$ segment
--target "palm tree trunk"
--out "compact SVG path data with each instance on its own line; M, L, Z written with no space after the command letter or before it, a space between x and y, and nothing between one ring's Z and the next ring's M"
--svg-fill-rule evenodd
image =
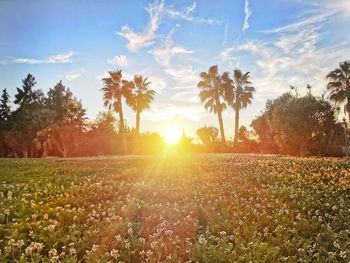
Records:
M347 105L345 105L346 109L346 112L348 116L348 120L350 124L350 96L348 96L347 99ZM350 92L350 87L349 90Z
M140 112L141 111L137 110L136 115L136 130L137 136L139 134L140 124Z
M121 99L120 97L119 104L119 111L118 109L119 115L119 123L120 121L119 130L119 134L121 135L122 145L122 154L125 154L126 152L126 137L125 132L124 121L122 105Z
M234 129L235 127L234 136L234 143L236 144L238 141L238 137L239 121L239 109L235 109L235 125Z
M221 140L223 145L226 145L225 135L224 132L224 128L223 124L222 113L220 109L218 112L218 118L220 129Z
M117 104L119 104L118 106L119 122L119 132L121 135L124 131L124 119L122 105L121 101Z

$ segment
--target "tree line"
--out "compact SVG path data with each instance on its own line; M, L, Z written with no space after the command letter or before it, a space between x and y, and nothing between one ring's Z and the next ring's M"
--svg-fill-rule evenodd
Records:
M208 71L200 74L201 80L198 84L200 91L199 96L205 108L211 112L217 114L221 140L221 144L217 145L218 137L218 129L212 126L199 128L196 134L211 151L217 151L226 144L222 112L230 106L235 112L233 150L237 152L254 152L275 153L299 155L341 155L349 150L348 146L349 136L348 122L350 122L350 61L339 62L339 67L328 73L326 77L328 82L326 89L329 95L327 99L325 96L319 97L313 96L311 91L312 87L308 84L306 96L300 96L297 87L289 86L292 89L274 100L267 100L265 111L251 122L252 132L243 126L239 128L239 116L240 110L247 107L252 101L255 90L250 80L250 72L243 73L239 68L234 70L231 77L227 71L219 75L217 66L210 67ZM342 111L348 120L338 121L338 117ZM344 112L340 109L344 105Z
M95 121L88 120L81 101L60 81L45 94L41 89L35 89L36 82L35 77L29 74L22 81L22 87L17 88L13 102L5 88L0 99L0 156L5 157L80 156L162 152L166 144L158 133L140 133L141 117L142 112L150 108L156 93L147 77L136 75L131 81L124 78L121 70L108 72L108 76L102 79L102 90L104 105L108 111L99 114ZM257 152L280 153L299 155L311 154L328 155L341 155L342 147L347 146L349 138L349 131L346 120L342 122L337 121L337 116L343 110L339 107L344 104L344 112L350 121L350 62L345 61L327 75L329 98L312 96L310 84L306 96L300 96L296 87L292 86L290 91L273 100L267 101L265 110L251 123L251 130L239 125L240 111L252 103L255 90L250 80L250 73L238 69L220 74L217 65L210 67L207 72L201 72L198 84L199 98L206 110L217 115L219 129L213 126L205 126L198 129L197 134L204 145L194 145L193 139L184 135L178 144L179 149L196 152ZM222 114L226 109L232 109L234 113L234 140L226 142ZM128 127L123 112L124 103L135 112L136 118L135 128ZM114 117L115 112L119 118Z

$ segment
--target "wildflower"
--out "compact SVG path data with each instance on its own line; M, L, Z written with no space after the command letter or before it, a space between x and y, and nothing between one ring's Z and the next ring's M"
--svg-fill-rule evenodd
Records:
M118 250L114 249L113 248L110 252L110 254L116 261L120 255Z
M8 208L7 208L5 210L4 208L4 213L7 217L10 213L10 209Z
M200 236L198 240L198 243L201 245L206 245L207 244L207 240L202 236Z

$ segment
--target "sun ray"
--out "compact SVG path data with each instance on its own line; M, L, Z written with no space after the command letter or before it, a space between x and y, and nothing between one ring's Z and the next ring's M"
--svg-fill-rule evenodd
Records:
M159 132L164 139L168 145L172 145L177 143L181 138L182 134L182 132L178 127L174 126L168 126L164 128Z

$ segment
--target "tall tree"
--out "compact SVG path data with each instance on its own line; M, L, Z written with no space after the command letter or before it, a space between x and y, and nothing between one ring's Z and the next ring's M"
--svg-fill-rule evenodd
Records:
M5 121L9 119L11 115L11 109L9 104L10 102L10 97L6 89L4 89L1 96L0 101L0 122Z
M225 88L223 84L223 80L221 76L218 72L218 66L216 65L209 68L208 72L201 72L200 75L201 79L197 85L200 90L199 95L201 100L204 104L204 108L208 110L217 114L219 123L220 130L221 140L224 145L226 144L222 115L222 111L226 109L226 104L220 101L225 98Z
M81 101L74 97L72 92L62 84L61 80L55 87L49 90L45 105L54 113L53 122L50 128L50 133L49 131L50 138L56 149L61 156L66 157L74 154L80 144L80 138L84 128L85 112L86 112L82 105Z
M124 154L126 151L126 136L125 131L126 133L123 111L122 105L122 101L123 97L125 98L129 96L132 88L133 88L133 82L122 79L122 71L120 70L118 71L108 71L109 77L103 79L103 88L101 89L103 93L104 106L110 110L114 110L115 112L119 114L119 134L121 135L123 152Z
M116 139L118 135L115 125L117 120L112 112L108 111L108 112L99 113L95 121L91 123L89 129L86 134L86 138L84 147L81 147L84 152L90 155L104 155L119 154L118 149L120 149L120 145L117 144L119 143Z
M117 71L108 71L109 76L103 79L103 83L104 85L102 89L103 94L104 106L110 110L114 110L115 112L119 114L119 133L123 134L125 130L124 116L123 114L122 101L123 97L127 97L130 96L131 89L133 88L133 82L122 79L122 71L121 70Z
M226 99L229 105L234 109L235 113L234 141L236 144L238 140L239 118L240 114L240 110L247 107L251 102L253 97L253 93L255 90L250 81L250 72L243 73L240 69L234 69L233 73L233 77L232 81L227 73L223 73L223 79L225 84L226 90L225 95L226 93Z
M9 124L11 113L11 109L9 104L10 100L10 97L6 89L4 89L1 96L0 101L0 157L6 157L8 149L5 139L6 138L6 134L9 128Z
M30 104L36 100L40 94L37 93L42 91L34 91L33 88L36 84L35 77L29 73L26 78L22 80L22 88L17 88L17 93L15 97L14 103L18 105L19 105L20 108L24 108L25 106Z
M260 142L264 145L268 145L272 146L269 152L276 152L287 154L303 155L308 154L333 154L339 150L345 139L343 130L340 124L335 121L335 112L331 105L326 101L308 94L302 97L296 97L289 93L285 93L273 101L269 101L263 114L253 121L252 126L260 137Z
M350 123L350 61L346 61L339 63L339 67L328 73L327 78L329 81L326 88L330 91L330 99L334 101L338 104L344 104L344 112L348 115L348 119Z
M136 112L136 133L139 134L140 124L140 118L141 112L145 110L150 108L150 104L153 100L156 93L156 92L149 87L151 83L152 82L149 82L147 76L145 79L143 76L139 75L135 75L133 80L134 84L134 89L128 95L127 93L126 100L127 104L131 107L134 112Z
M17 87L17 94L15 94L15 99L14 103L20 106L12 113L11 122L11 128L6 139L6 143L17 153L24 157L34 156L33 141L39 131L48 127L52 119L52 112L46 108L45 101L45 94L40 90L32 90L36 83L35 78L29 73L26 78L22 80L23 84L21 89Z

